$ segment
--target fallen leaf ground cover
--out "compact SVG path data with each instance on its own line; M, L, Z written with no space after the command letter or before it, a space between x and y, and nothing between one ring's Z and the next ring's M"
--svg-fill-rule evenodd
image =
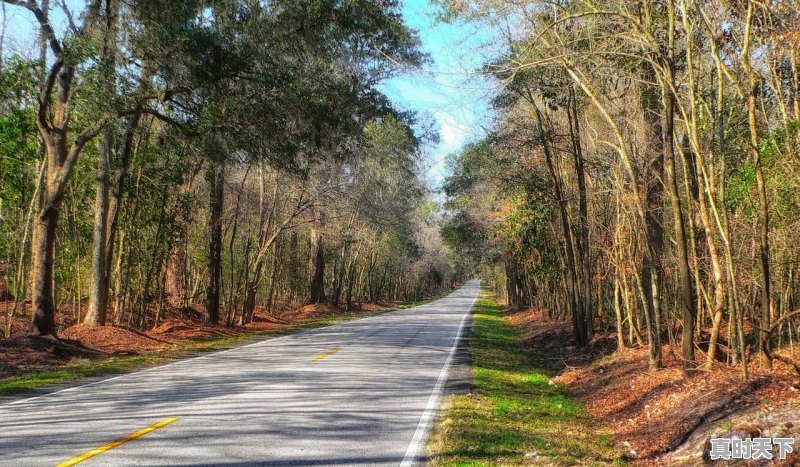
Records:
M666 344L663 349L663 369L649 372L647 346L639 346L616 353L616 339L613 333L598 333L587 348L577 348L573 341L570 322L553 320L543 313L524 310L506 315L524 337L524 347L539 356L539 363L557 375L552 380L581 400L590 416L607 427L613 434L613 445L629 463L641 465L676 465L671 453L680 447L683 455L691 454L690 464L700 462L704 443L711 433L720 433L716 428L728 426L728 430L742 423L754 425L766 436L794 436L794 432L782 427L798 425L792 411L781 414L782 409L800 401L800 383L790 367L776 362L773 370L761 370L751 363L749 380L743 381L740 368L716 364L710 369L700 369L691 377L685 378L682 373L682 364L677 354L680 350ZM698 349L697 358L703 361L706 355ZM759 417L759 413L770 413L773 417Z

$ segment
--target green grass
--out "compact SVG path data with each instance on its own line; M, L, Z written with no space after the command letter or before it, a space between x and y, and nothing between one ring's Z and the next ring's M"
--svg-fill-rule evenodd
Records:
M509 464L580 465L601 465L615 462L615 454L612 450L610 433L592 422L581 405L563 389L550 383L550 375L536 364L536 355L525 350L518 330L510 324L495 301L485 292L476 304L473 317L473 333L469 344L473 359L474 393L449 397L445 412L433 432L428 447L434 465L476 466ZM526 457L526 453L536 452L536 456Z
M162 360L156 356L135 356L92 361L81 359L62 369L35 373L26 375L6 377L0 380L0 394L5 394L17 391L33 389L42 386L80 378L131 370L156 364Z
M216 337L178 344L173 347L142 355L106 358L93 360L85 359L75 359L67 365L57 369L41 372L9 376L0 378L0 395L34 389L51 384L61 383L86 377L99 376L127 372L163 364L179 359L190 358L205 352L220 350L246 343L260 337L275 337L305 330L384 313L392 310L382 310L371 312L351 312L288 326L280 329L233 336Z

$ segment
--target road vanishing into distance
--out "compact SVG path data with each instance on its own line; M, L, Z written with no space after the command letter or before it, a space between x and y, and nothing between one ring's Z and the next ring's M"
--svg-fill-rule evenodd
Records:
M0 405L0 465L16 466L95 465L218 465L222 466L345 465L411 465L418 462L458 342L480 287L475 279L447 297L425 305L271 339L51 393Z

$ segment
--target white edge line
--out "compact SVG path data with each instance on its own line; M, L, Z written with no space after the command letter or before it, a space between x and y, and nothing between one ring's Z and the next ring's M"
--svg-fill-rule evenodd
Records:
M444 383L445 383L452 363L453 357L460 341L466 319L470 315L475 303L480 295L480 285L478 291L469 308L464 314L461 320L457 334L444 365L439 374L438 379L433 389L423 413L420 419L415 432L399 467L409 467L413 466L418 454L419 449L429 430L433 415L438 405Z
M118 379L125 378L193 361L214 357L229 352L249 347L262 345L286 338L296 337L304 334L316 332L329 328L348 324L354 322L372 319L386 314L407 311L415 308L408 308L389 311L375 315L339 323L335 323L325 326L290 333L282 336L266 337L255 342L236 346L223 350L213 351L205 355L181 359L160 365L119 375L80 385L73 386L35 396L19 399L4 403L0 403L0 407L20 404L56 395L61 393L68 392L95 385L104 383Z

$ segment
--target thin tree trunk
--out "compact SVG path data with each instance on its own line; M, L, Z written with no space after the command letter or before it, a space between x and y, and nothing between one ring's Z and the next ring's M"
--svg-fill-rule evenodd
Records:
M769 234L769 215L764 176L762 168L756 112L756 107L759 82L750 64L751 32L753 22L754 6L752 2L748 2L744 44L742 48L742 63L749 80L747 99L748 124L750 132L750 145L756 176L758 207L758 214L759 254L761 270L761 310L760 319L759 348L764 349L765 345L763 341L769 337L767 332L770 327L772 305L770 285ZM762 350L761 355L761 365L765 368L771 368L771 361Z
M620 288L621 290L619 276L615 277L614 303L617 331L617 337L618 341L617 346L617 352L621 352L625 350L624 329L621 305Z
M207 320L215 324L219 322L221 263L222 237L222 219L224 184L224 163L211 163L207 172L207 177L209 184L209 206L210 214L208 231L209 235L207 268L206 275L206 298Z
M134 150L134 141L135 133L141 119L141 107L139 107L129 121L124 136L122 149L114 176L109 203L107 224L108 226L105 244L106 250L106 261L110 265L113 260L115 243L120 209L124 191L124 187ZM106 283L110 284L110 278L106 278ZM110 266L107 266L106 272L109 273ZM151 125L154 119L150 119Z
M588 331L586 327L586 320L580 306L581 302L578 289L578 280L576 268L576 260L572 242L572 228L566 206L567 201L562 190L562 184L554 167L553 156L545 133L543 116L531 95L528 100L533 108L536 119L539 135L548 169L554 184L556 201L559 207L560 216L565 248L565 263L568 277L567 286L573 325L573 335L578 346L585 346L589 341Z
M324 278L324 272L325 266L323 236L321 231L322 221L318 218L322 215L320 213L318 217L310 231L311 246L310 261L310 265L311 275L309 283L309 303L325 303L326 301Z
M678 279L680 288L681 317L683 322L682 330L681 350L684 375L688 376L693 372L696 366L694 347L694 330L697 313L697 296L689 262L688 245L681 202L675 168L674 127L675 97L671 90L671 86L674 82L675 24L674 3L668 2L668 39L667 62L664 68L667 74L665 78L670 83L661 83L662 101L664 112L662 133L667 191L673 216L673 225L677 250Z
M715 357L718 336L726 295L726 284L723 278L723 273L719 257L719 251L712 224L714 220L719 221L714 199L713 185L709 179L705 160L704 147L700 144L699 113L698 104L699 100L696 95L696 86L694 54L694 47L693 42L689 41L686 48L687 74L690 106L688 113L682 109L684 123L691 146L691 151L688 155L681 147L684 165L688 165L689 156L693 159L697 177L697 185L698 207L702 222L711 261L714 287L714 300L712 314L712 332L705 366L710 367ZM693 29L687 18L687 11L682 13L682 24L688 35L693 34ZM709 212L709 204L716 215L713 221ZM721 228L719 234L724 234Z
M113 130L108 123L104 128L101 136L98 153L98 164L96 174L96 180L97 184L94 208L94 221L92 255L92 277L89 309L83 322L91 326L101 326L105 324L108 304L109 280L109 263L110 259L107 255L109 198L111 175L110 163L113 150ZM101 14L104 20L104 39L102 55L102 71L107 82L104 90L107 98L111 99L114 93L115 65L114 55L116 47L115 31L115 18L111 0L105 0L102 13L98 14L98 21Z
M13 298L14 302L12 307L8 314L5 331L5 337L9 337L13 320L16 315L19 305L24 303L24 299L21 297L24 280L26 259L25 254L29 245L29 236L32 235L32 220L34 215L41 200L41 190L44 183L44 179L46 171L46 161L38 161L38 166L36 182L24 222L24 229L21 244L21 252L17 266L17 271L15 289Z
M98 164L96 178L97 184L94 208L94 223L92 253L92 282L89 309L83 322L91 326L101 326L105 324L106 312L108 301L108 263L106 241L107 237L110 175L110 159L112 147L112 129L107 126L102 133L98 155Z
M672 94L662 89L662 97L665 109L663 134L664 154L667 192L670 199L677 250L677 261L680 290L681 315L683 323L683 328L681 345L684 374L689 375L696 366L694 351L694 329L697 303L696 294L689 264L688 248L680 197L675 172L674 135L674 103Z
M647 166L647 170L645 201L646 205L645 218L645 234L648 240L646 248L650 249L650 254L645 254L642 259L641 274L644 298L647 302L645 307L649 344L649 361L651 369L660 368L662 359L660 327L661 307L660 292L662 277L663 236L664 150L662 143L663 132L662 123L659 113L659 99L653 87L647 87L642 93L641 100L645 121L648 125L650 141L654 142L655 150ZM643 74L646 82L656 82L656 72L649 64Z
M580 220L578 228L579 236L577 253L580 258L583 278L582 289L582 300L584 325L587 341L592 340L594 329L593 319L592 288L592 275L590 262L589 223L587 190L583 156L580 138L580 128L578 116L577 102L574 89L571 85L569 89L570 105L567 110L570 123L569 127L572 144L575 169L579 192L579 204Z

